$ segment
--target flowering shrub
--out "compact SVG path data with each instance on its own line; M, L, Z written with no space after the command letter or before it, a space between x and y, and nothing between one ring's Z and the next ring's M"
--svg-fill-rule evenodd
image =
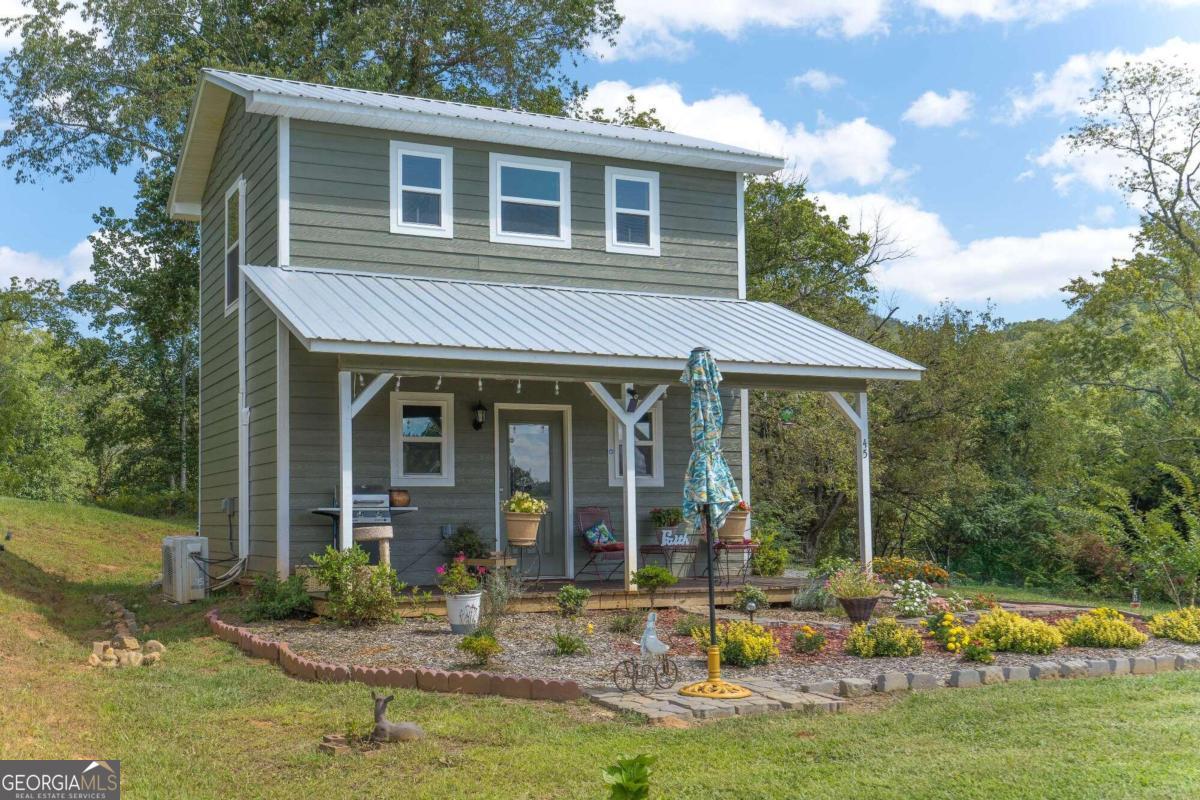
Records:
M996 607L982 615L970 631L971 637L985 640L993 650L1035 654L1047 654L1063 646L1064 642L1063 636L1057 628L1040 620L1027 619L1018 614Z
M516 513L545 514L549 507L546 501L536 498L525 492L518 491L514 493L502 503L502 511Z
M1148 637L1126 621L1121 613L1111 608L1095 608L1070 620L1064 620L1057 625L1067 645L1082 647L1104 647L1136 648L1145 643Z
M1192 606L1152 616L1148 623L1150 629L1154 636L1171 639L1187 644L1200 644L1200 608Z
M834 598L845 599L868 598L880 596L882 589L881 584L871 573L856 567L848 567L832 573L826 581L826 589Z
M820 652L824 647L826 643L826 636L820 631L808 625L804 625L796 631L794 641L794 649L798 652L806 654L814 654Z
M892 590L897 597L892 607L894 612L901 617L914 617L923 615L927 613L930 602L937 597L929 585L918 579L905 579L895 582L892 586Z
M457 595L473 593L479 589L479 579L467 569L465 555L460 553L448 564L439 565L435 570L438 584L445 595ZM479 568L482 573L484 568Z
M471 656L478 665L486 665L492 657L502 652L503 648L490 631L479 630L464 637L457 645L458 649Z
M761 626L747 621L733 621L717 624L717 639L722 662L743 667L765 664L779 656L779 651L770 632ZM708 630L702 627L693 628L691 635L694 641L702 648L709 646Z
M922 638L918 632L900 624L893 618L883 618L873 625L859 624L854 626L845 643L845 653L865 658L880 657L903 657L919 655L923 649Z
M873 571L882 579L889 582L900 580L918 579L930 584L946 584L950 578L947 571L931 561L918 561L912 558L892 556L875 557L872 562Z
M980 639L972 639L962 646L961 656L966 660L986 664L990 664L994 662L995 658L992 647L986 640Z

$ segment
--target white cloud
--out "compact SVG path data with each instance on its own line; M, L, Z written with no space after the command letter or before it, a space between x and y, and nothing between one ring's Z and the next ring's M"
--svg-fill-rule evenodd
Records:
M831 74L818 69L810 69L802 74L794 76L790 79L789 83L792 87L797 89L806 87L818 92L825 92L844 84L844 79L836 75Z
M92 244L85 238L74 246L66 255L59 257L47 257L37 252L27 251L19 251L4 245L0 245L0 285L7 286L10 277L44 279L57 279L63 287L89 278L92 261Z
M998 236L959 242L951 234L937 214L921 208L914 200L899 200L877 193L854 196L820 191L818 197L834 215L846 215L852 226L872 227L878 218L898 239L895 246L912 251L910 257L880 265L875 276L885 291L902 290L934 303L946 299L960 302L981 301L1015 302L1054 297L1070 279L1106 268L1114 257L1126 257L1131 253L1134 227L1096 228L1086 226L1048 231L1034 236Z
M1118 48L1105 52L1082 53L1071 56L1050 75L1040 72L1034 74L1031 88L1025 91L1011 92L1009 120L1019 122L1036 113L1049 113L1061 116L1073 115L1079 112L1084 101L1096 85L1105 69L1120 66L1127 62L1170 61L1200 70L1200 42L1189 42L1177 37L1156 46L1148 48L1138 53L1131 53Z
M1022 21L1037 23L1055 21L1073 12L1091 6L1096 0L917 0L917 5L953 21L960 21L967 18L973 18L987 22L1008 23Z
M744 93L721 93L693 102L686 101L677 86L665 83L634 87L623 81L603 81L589 92L588 103L593 106L612 108L623 104L629 94L634 94L640 107L653 107L658 117L669 130L787 157L789 171L809 176L816 186L848 181L864 186L898 178L902 175L891 162L890 157L895 140L891 134L861 117L842 123L823 122L811 130L799 123L791 127L778 120L769 119Z
M1107 224L1112 222L1116 217L1117 211L1112 205L1100 205L1095 208L1092 213L1092 218L1097 222L1101 224Z
M625 18L615 48L597 44L596 49L603 58L634 58L650 56L677 58L687 55L692 46L687 35L703 32L714 32L729 38L735 38L748 28L756 27L809 29L821 34L838 34L848 37L884 32L887 0L617 0L616 8Z
M1061 136L1045 151L1032 158L1033 163L1052 172L1053 184L1060 193L1065 194L1074 186L1082 185L1097 191L1115 190L1117 177L1123 172L1127 162L1120 156L1110 150L1090 151L1085 152L1072 150L1067 139Z
M921 127L948 127L959 123L969 118L974 100L973 95L968 91L953 89L946 95L940 95L933 91L927 91L911 104L902 116L903 120Z
M79 8L80 3L76 3L73 7L68 9L64 17L65 29L76 32L85 33L90 31L91 25L84 20ZM26 5L27 0L0 0L0 18L19 17L30 13L30 9ZM12 34L8 34L5 28L0 28L0 54L20 44L21 38L19 29L14 30ZM102 35L97 41L105 41Z

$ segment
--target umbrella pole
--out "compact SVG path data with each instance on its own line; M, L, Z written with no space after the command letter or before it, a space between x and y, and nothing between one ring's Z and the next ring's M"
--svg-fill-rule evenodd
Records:
M707 679L684 687L680 691L680 695L721 699L737 699L751 696L751 692L743 687L725 681L721 678L720 663L720 650L717 639L716 626L714 567L714 545L709 514L709 509L706 505L701 507L706 543L706 551L710 637L710 643L707 649Z

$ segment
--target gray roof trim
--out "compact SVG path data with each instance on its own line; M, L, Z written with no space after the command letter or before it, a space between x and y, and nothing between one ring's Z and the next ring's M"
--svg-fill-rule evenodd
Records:
M323 268L245 266L245 274L253 289L310 351L342 354L641 370L681 370L693 346L707 345L725 373L755 377L919 380L923 367L773 304L731 299L450 280Z

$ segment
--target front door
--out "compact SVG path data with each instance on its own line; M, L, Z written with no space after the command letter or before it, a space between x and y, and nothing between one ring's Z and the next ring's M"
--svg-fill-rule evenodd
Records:
M498 415L500 446L499 461L501 472L499 479L501 501L519 490L548 502L549 508L539 531L537 549L541 557L541 577L561 577L566 575L566 487L563 438L563 413L559 411L527 410L501 410ZM537 569L536 560L527 555L524 560L524 570L530 574ZM502 547L507 544L502 525Z

